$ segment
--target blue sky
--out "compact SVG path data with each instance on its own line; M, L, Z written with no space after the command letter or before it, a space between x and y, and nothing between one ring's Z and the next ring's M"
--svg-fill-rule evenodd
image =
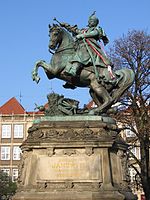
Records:
M75 99L81 102L80 107L91 99L88 93L88 89L81 89L79 88L73 91L64 89L62 86L64 82L56 79L52 80L48 80L43 70L38 70L42 81L37 85L31 78L31 72L36 61L42 59L49 62L51 56L48 50L48 44L49 40L48 33L48 24L53 22L54 17L63 22L67 22L73 25L77 24L79 28L86 27L89 15L94 11L96 11L96 15L100 20L100 26L102 26L107 34L110 40L108 47L112 45L114 40L120 37L124 34L133 29L140 30L147 30L149 33L150 23L150 0L76 0L74 1L68 0L0 0L0 67L1 71L0 72L0 106L12 97L16 97L27 111L33 110L35 106L34 103L37 103L38 105L45 104L47 100L46 95L53 91L60 94L64 94L66 97ZM20 99L20 93L22 97Z

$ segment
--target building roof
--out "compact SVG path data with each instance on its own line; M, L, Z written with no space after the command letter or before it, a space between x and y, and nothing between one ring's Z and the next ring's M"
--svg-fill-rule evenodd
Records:
M22 105L19 103L15 97L13 97L4 104L0 107L0 114L24 114L26 112Z
M92 108L96 107L96 105L94 101L92 99L88 104L87 103L85 107L88 109L92 109Z

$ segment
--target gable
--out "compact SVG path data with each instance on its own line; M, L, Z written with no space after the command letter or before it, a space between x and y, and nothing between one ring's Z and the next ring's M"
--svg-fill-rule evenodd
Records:
M13 97L0 107L0 114L13 114L11 113L16 114L23 114L25 113L25 109L23 107L17 100L15 97Z

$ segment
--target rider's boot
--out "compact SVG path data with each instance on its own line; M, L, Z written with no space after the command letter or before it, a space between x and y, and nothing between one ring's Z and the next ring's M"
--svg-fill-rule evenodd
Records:
M66 70L64 73L66 76L70 76L75 77L77 76L77 73L81 66L82 65L78 62L73 62L71 68L67 69Z
M73 62L71 67L70 68L66 68L66 71L63 73L67 76L71 76L72 78L76 77L78 72L81 67L81 64L78 62ZM75 89L76 87L77 86L73 86L75 85L69 82L66 82L63 86L64 88L69 89Z

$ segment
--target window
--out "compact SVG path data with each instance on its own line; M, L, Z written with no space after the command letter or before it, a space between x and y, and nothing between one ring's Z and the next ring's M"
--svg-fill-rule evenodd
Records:
M127 129L125 130L126 136L127 137L135 137L135 133L130 130L131 129Z
M6 146L8 147L4 146L2 146L1 149L1 160L10 160L10 147Z
M140 154L141 150L140 152L140 147L137 147L137 155L138 159L141 159L141 152Z
M21 148L20 150L19 146L14 146L13 149L13 160L20 160Z
M132 168L129 169L130 173L131 182L134 182L135 180L136 171Z
M132 146L129 148L129 152L133 153L131 154L130 155L130 159L134 159L135 158L131 155L133 154L137 159L141 159L140 148L137 146Z
M15 124L14 127L14 138L23 138L23 125L21 124Z
M8 174L9 177L10 173L10 169L7 169L5 168L0 170L3 171L3 172Z
M2 125L2 138L11 138L11 125Z
M133 156L137 156L137 148L136 147L132 147L132 149L130 151L135 155Z
M13 169L12 180L12 181L16 181L18 177L18 169Z

